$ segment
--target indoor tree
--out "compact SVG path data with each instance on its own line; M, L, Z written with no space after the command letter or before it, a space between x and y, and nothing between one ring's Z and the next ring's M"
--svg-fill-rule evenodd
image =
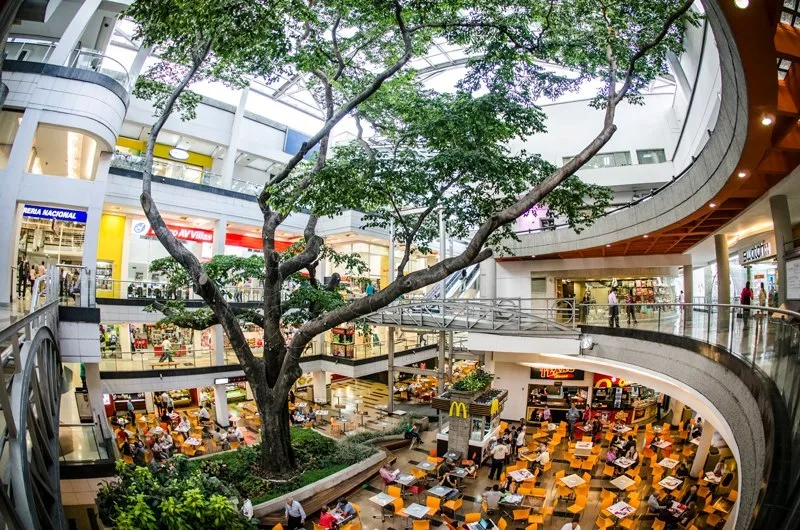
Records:
M138 24L138 35L163 58L137 87L141 96L157 99L160 114L148 137L141 204L154 232L174 260L174 268L208 306L197 315L175 304L161 305L172 321L193 326L221 324L251 385L262 423L262 468L269 473L289 472L296 465L290 445L287 394L301 373L300 354L317 335L390 305L402 295L440 281L454 272L487 259L511 233L509 225L535 205L546 204L569 219L575 229L593 220L608 202L608 192L579 182L573 175L613 137L615 109L624 102L638 103L641 93L655 77L667 72L666 52L681 53L683 27L700 16L689 11L692 1L668 0L490 0L479 2L408 0L323 0L299 2L210 1L186 2L138 1L129 12ZM324 115L321 127L266 184L257 199L263 216L263 257L246 264L230 260L220 269L223 258L204 265L170 233L154 202L151 189L153 151L158 134L176 106L189 113L197 100L187 88L199 78L210 76L239 87L250 77L270 78L281 71L297 78L318 99ZM393 223L406 254L397 266L395 280L371 297L346 301L334 280L325 286L313 281L315 268L327 248L315 228L320 217L356 207L368 212L368 223L383 226ZM544 116L535 101L581 87L588 79L601 84L591 105L605 110L605 121L593 140L562 167L553 167L534 154L510 152L505 146L512 138L544 131ZM426 52L434 38L465 46L470 56L466 74L454 93L440 94L423 88L409 64L413 57ZM434 234L433 213L444 209L452 232L469 239L465 251L414 273L406 271L411 248L426 249ZM227 301L224 280L256 265L264 294L257 310L244 310ZM287 253L275 249L275 231L287 217L303 209L310 210L302 241ZM328 153L332 129L344 119L353 119L359 132L353 141ZM247 344L240 323L254 322L264 329L264 352L258 355ZM308 270L308 284L289 306L282 299L283 285ZM555 74L542 63L558 63L571 73ZM282 327L289 318L296 329L288 335ZM366 138L363 129L368 122L376 134ZM311 162L304 158L318 148Z

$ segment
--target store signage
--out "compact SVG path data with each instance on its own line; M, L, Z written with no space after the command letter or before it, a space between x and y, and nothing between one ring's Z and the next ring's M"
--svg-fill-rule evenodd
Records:
M594 388L604 388L621 387L625 386L629 383L624 379L602 374L595 373L593 378L594 380Z
M221 378L217 378L214 380L214 384L217 385L232 383L237 382L246 382L247 380L246 376L233 376L235 377Z
M453 417L453 416L457 417L461 416L465 419L469 418L468 417L467 410L467 405L463 402L456 401L452 401L450 407L449 412L449 416Z
M490 411L490 415L494 415L499 412L499 402L496 398L491 401Z
M227 246L241 247L249 250L260 251L263 249L263 242L260 236L251 236L233 233L226 233L225 244ZM280 252L285 250L293 244L288 241L275 240L275 249Z
M214 238L214 232L209 230L169 225L167 225L168 228L178 240L197 242L200 243L212 243ZM131 233L146 237L155 237L154 231L147 221L139 220L134 220L131 225Z
M541 368L533 367L530 371L530 375L531 379L565 380L584 379L584 373L582 370L578 370L567 368Z
M28 205L24 205L23 210L23 216L27 217L45 219L53 219L63 221L69 221L79 223L86 223L87 219L87 212L78 210Z
M742 264L745 264L761 260L768 257L772 256L772 249L769 241L764 240L760 242L742 252Z

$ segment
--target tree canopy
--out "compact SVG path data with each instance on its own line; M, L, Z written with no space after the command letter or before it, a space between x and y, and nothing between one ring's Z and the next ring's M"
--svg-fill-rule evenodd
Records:
M315 336L389 305L403 295L439 281L502 250L503 241L514 236L510 224L536 205L546 205L578 231L602 213L610 198L608 190L580 182L575 173L615 135L615 110L622 102L640 103L643 90L659 75L667 73L667 52L681 54L685 24L696 24L700 15L690 10L692 0L486 0L479 2L415 0L311 0L307 1L205 0L196 1L138 0L129 11L139 25L137 34L163 58L137 85L137 94L155 100L159 114L148 136L141 203L154 232L175 261L159 264L198 294L209 308L194 316L175 304L160 305L173 321L199 325L201 318L222 326L248 377L262 418L263 468L278 472L295 465L289 441L286 394L302 372L298 358ZM187 118L199 99L188 91L195 81L212 77L234 87L275 78L280 74L306 86L322 110L321 126L265 185L258 197L262 223L263 259L218 257L205 265L176 239L165 223L152 197L152 165L154 144L169 115L177 108ZM331 256L316 228L320 218L350 209L362 209L368 226L392 227L406 254L397 266L396 279L373 296L351 299L334 282L325 286L313 279L320 260ZM591 82L599 86L590 104L605 111L603 125L577 155L558 168L535 153L535 136L547 127L539 99L555 97ZM452 92L441 93L427 88L411 60L426 53L434 43L463 46L467 57L465 75ZM440 210L446 216L449 234L468 240L464 251L421 270L405 270L411 250L427 251L436 233L435 218ZM226 296L227 285L246 274L259 280L264 296L248 316ZM309 212L302 242L290 254L277 251L275 233L289 215ZM264 331L264 353L253 352L245 339L240 323L247 318L258 320ZM330 148L332 130L345 119L354 119L358 133L352 142ZM533 152L511 152L507 146L513 138L532 138ZM300 294L286 299L283 286L290 281L301 282ZM284 325L291 319L298 332L286 335Z

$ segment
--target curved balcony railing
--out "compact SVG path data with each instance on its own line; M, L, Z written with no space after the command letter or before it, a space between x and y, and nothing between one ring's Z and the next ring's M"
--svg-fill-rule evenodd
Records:
M130 87L130 76L126 68L117 60L93 50L83 49L75 49L64 66L84 70L93 71L107 76L113 79L128 91ZM55 43L38 42L10 39L6 44L5 52L8 60L13 60L29 62L47 63L56 47Z
M203 185L222 188L222 175L195 167L157 158L153 163L153 175ZM112 156L111 167L141 172L144 172L144 157L120 153L116 153Z

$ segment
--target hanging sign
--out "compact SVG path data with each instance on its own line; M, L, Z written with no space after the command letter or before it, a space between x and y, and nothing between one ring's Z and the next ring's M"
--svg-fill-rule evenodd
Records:
M214 232L210 230L169 225L167 225L168 228L178 240L197 242L200 243L212 243L214 238ZM133 220L131 226L131 231L133 234L147 237L155 237L155 234L151 226L146 221L140 220Z
M53 219L63 221L69 221L79 223L86 223L87 219L87 212L78 210L30 205L24 205L23 210L23 216L27 217L43 219Z
M772 250L770 242L763 239L762 241L743 251L742 254L742 264L745 264L758 261L768 257L772 256Z
M452 416L458 417L460 416L466 419L468 418L467 409L467 405L463 402L456 401L452 401L449 412L449 416L454 417Z

